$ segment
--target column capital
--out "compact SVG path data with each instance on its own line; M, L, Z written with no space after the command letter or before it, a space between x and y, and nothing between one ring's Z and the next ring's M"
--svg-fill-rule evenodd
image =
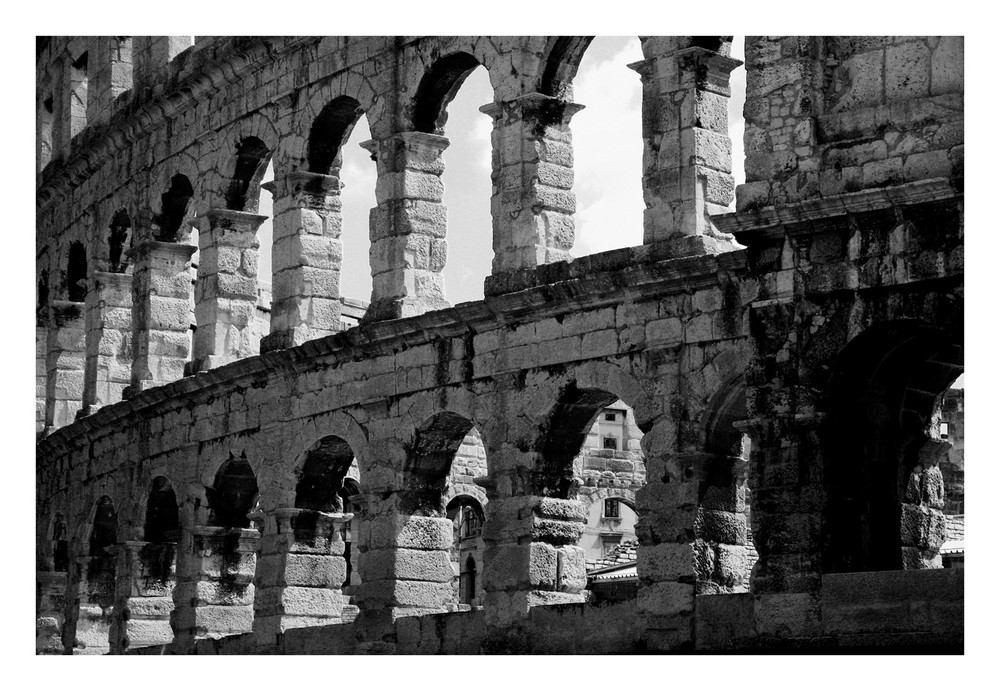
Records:
M211 208L191 221L191 225L200 231L206 231L216 228L221 228L237 230L255 233L261 224L270 217L242 211L220 208Z
M571 102L555 97L536 92L529 92L508 101L488 103L480 107L479 111L497 120L507 117L536 120L546 124L555 124L568 125L574 115L584 109L584 105Z
M176 258L185 261L189 260L197 249L195 246L182 243L167 242L151 239L140 242L126 252L127 256L135 261L150 257Z
M363 142L359 145L370 153L374 159L391 157L402 150L406 150L412 157L431 160L437 159L450 144L450 140L445 136L417 131L406 131L393 133L380 139L374 139Z

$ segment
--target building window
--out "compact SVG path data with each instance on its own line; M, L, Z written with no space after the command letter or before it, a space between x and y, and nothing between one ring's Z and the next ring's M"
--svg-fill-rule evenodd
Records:
M614 422L616 419L616 414L613 412L607 412L606 411L604 420Z
M609 450L618 450L618 439L614 437L603 437L603 448Z
M461 511L460 538L476 537L481 534L481 522L473 507L464 506Z
M618 499L606 499L604 502L604 518L620 518L620 503Z
M602 537L602 551L605 556L609 555L612 552L620 545L621 540L621 536Z

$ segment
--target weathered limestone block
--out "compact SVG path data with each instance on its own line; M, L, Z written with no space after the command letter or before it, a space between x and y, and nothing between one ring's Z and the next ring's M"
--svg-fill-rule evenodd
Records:
M195 292L195 315L197 326L193 341L190 371L208 370L259 353L259 343L251 336L258 298L257 264L259 244L256 233L265 216L226 209L210 209L199 221L199 246L200 254Z
M329 175L299 171L292 172L283 180L265 185L275 195L273 232L271 325L270 334L262 339L261 352L290 347L340 331L341 310L340 293L340 270L343 252L341 238L341 210L339 168Z
M648 59L629 65L641 75L643 86L643 119L644 157L643 189L646 206L644 213L644 243L666 240L674 243L676 256L719 252L735 248L732 239L715 229L709 214L722 212L732 199L734 185L731 173L731 144L728 137L727 104L729 93L729 74L740 62L710 48L690 45L684 37L657 42L647 38L643 46ZM691 240L700 236L714 240Z
M253 583L260 533L253 529L225 528L210 526L196 526L188 533L183 530L179 548L177 571L177 583L174 589L174 609L170 616L174 635L172 646L176 652L186 653L191 651L197 639L214 638L239 633L249 633L253 626L255 590Z
M173 591L176 580L176 545L169 543L153 543L138 541L126 541L118 546L117 578L114 610L111 631L111 651L119 655L132 648L169 644L174 637L169 621L174 608Z
M260 555L256 564L253 632L258 646L265 647L274 644L277 636L292 628L340 623L342 611L346 602L341 590L348 574L341 534L344 526L350 524L353 514L334 514L302 509L283 508L272 511L265 516L264 531L260 544Z
M196 248L188 245L149 240L138 245L128 252L134 261L132 310L134 339L131 384L128 391L134 393L181 378L190 353L191 299L190 260Z
M492 202L494 262L494 273L533 268L545 264L569 259L575 236L573 214L577 205L572 188L574 181L570 119L585 106L538 93L527 93L511 101L484 105L479 110L493 118L492 148L494 177Z
M442 201L444 189L439 177L444 171L443 152L450 143L444 136L414 131L397 133L382 140L371 140L361 145L377 160L379 178L376 187L377 207L371 211L371 239L370 258L373 281L372 305L365 319L370 320L404 317L450 306L445 297L442 272L446 256L446 245L443 241L447 228L447 210Z
M83 406L83 393L86 345L85 304L63 301L52 301L49 308L50 318L47 344L46 429L53 430L73 422L77 413Z
M61 636L62 623L64 619L65 595L67 580L65 572L46 571L36 573L36 578L38 585L38 596L36 600L36 654L63 654L63 647Z
M87 355L83 396L84 412L89 414L104 406L120 401L125 388L129 385L133 358L132 345L132 276L124 273L94 272L91 278L86 304L87 331L86 335Z

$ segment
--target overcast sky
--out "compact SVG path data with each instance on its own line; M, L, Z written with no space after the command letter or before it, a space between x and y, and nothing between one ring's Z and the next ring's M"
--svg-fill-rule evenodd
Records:
M642 244L641 140L641 86L638 74L626 66L643 58L637 37L596 37L585 54L574 82L574 101L586 107L571 120L575 157L575 190L577 200L575 257ZM483 298L483 279L489 274L493 257L490 209L491 118L477 109L493 100L486 69L480 66L468 78L449 107L445 135L452 141L445 153L444 202L448 208L448 262L444 272L447 299L454 304ZM344 148L342 182L344 260L341 281L341 295L370 300L371 280L368 259L369 238L368 215L375 202L376 166L359 144L371 138L366 117L362 117ZM730 102L730 126L736 182L743 182L742 108L745 97L745 71L741 66L732 76L733 97ZM261 226L261 278L269 282L271 266L271 221ZM264 192L258 212L271 216L271 194ZM733 57L743 58L743 37L735 37Z

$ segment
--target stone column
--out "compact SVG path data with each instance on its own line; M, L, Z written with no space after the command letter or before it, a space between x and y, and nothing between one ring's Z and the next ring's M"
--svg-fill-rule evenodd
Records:
M86 301L86 362L83 392L83 404L84 414L89 414L102 407L122 400L122 392L130 382L133 357L132 344L132 276L120 273L93 272Z
M87 119L89 123L102 124L108 122L113 111L115 99L122 93L132 87L132 37L103 36L94 38L93 54L89 57L92 75L89 81L88 90Z
M682 455L657 455L649 453L647 457L647 484L636 492L638 521L636 527L639 544L637 555L639 586L637 601L638 610L644 621L644 639L649 650L659 652L692 650L694 638L694 602L697 576L695 569L695 541L699 515L699 480L696 459Z
M46 429L50 431L72 423L83 404L84 372L86 353L85 304L66 301L51 301L49 312L50 316L47 343L46 411L45 415Z
M586 583L585 551L578 544L585 527L586 507L577 499L559 499L530 494L519 486L518 473L495 473L486 478L475 481L487 489L488 499L482 537L485 545L483 582L485 618L492 635L520 636L519 627L532 606L583 602Z
M695 554L696 594L719 594L747 592L749 580L747 553L748 531L745 500L748 462L741 457L710 454L690 454L700 486L699 503L696 519L694 549Z
M288 629L341 623L341 613L345 601L341 590L346 577L346 565L341 528L353 518L352 514L332 514L303 509L285 508L272 511L266 516L256 572L253 629L259 648L274 646L278 637Z
M110 633L112 652L120 654L130 649L171 643L174 635L169 620L174 607L173 592L176 579L176 545L172 543L152 543L140 541L129 541L119 545L118 575L114 611Z
M196 248L190 245L149 240L139 244L128 253L134 263L133 285L132 330L134 339L131 384L128 390L129 395L182 378L185 365L189 358L191 337L191 258Z
M44 432L46 424L46 407L47 391L48 327L40 323L36 328L36 436Z
M484 105L479 110L493 118L492 146L493 192L491 203L493 223L494 273L534 268L543 264L569 259L575 236L574 215L577 201L573 192L573 153L570 120L583 106L538 93L529 93L511 101Z
M36 572L38 592L36 598L36 654L62 654L63 648L61 637L61 632L65 614L65 594L67 583L67 572L50 571Z
M453 600L452 580L454 575L450 559L453 526L452 521L443 516L413 515L413 508L420 502L412 491L398 490L390 493L368 493L354 500L361 510L359 555L354 560L361 579L355 600L360 610L356 620L357 629L370 642L384 641L393 630L393 624L397 618L443 612Z
M361 145L376 158L378 171L376 193L377 207L371 211L371 240L370 257L373 280L372 303L365 318L371 321L411 316L451 306L445 299L443 271L447 257L447 209L442 202L444 187L440 177L444 170L443 153L450 141L442 136L420 132L401 132L380 140L371 140Z
M174 609L171 615L175 653L190 653L197 639L219 637L251 632L253 624L254 587L253 582L260 533L254 529L225 528L212 526L197 526L188 533L182 532L182 540L178 547L177 583L174 589Z
M64 654L106 654L110 652L110 636L115 586L115 575L116 547L112 547L104 557L85 556L71 557L65 604L65 623L63 629Z
M259 354L261 345L253 336L253 325L258 297L258 247L257 231L266 216L225 209L210 209L199 221L199 260L195 290L195 315L197 326L194 336L192 359L189 369L193 372L212 369L236 360Z
M691 37L659 37L644 39L644 54L655 56L631 65L641 76L643 87L643 189L646 208L644 214L644 244L669 240L675 256L712 253L736 249L732 237L718 233L711 220L711 213L724 213L733 198L734 184L731 172L731 144L728 135L729 74L741 62L715 50L691 44Z
M342 258L340 181L338 176L297 171L288 175L283 181L265 185L275 195L273 231L271 324L269 335L261 340L261 352L297 346L307 341L332 334L340 330L340 271Z
M947 457L952 447L951 441L928 438L918 452L918 463L910 472L902 503L900 530L903 569L942 568L942 563L939 551L946 538L946 517L944 513L945 498L944 481L938 464Z

